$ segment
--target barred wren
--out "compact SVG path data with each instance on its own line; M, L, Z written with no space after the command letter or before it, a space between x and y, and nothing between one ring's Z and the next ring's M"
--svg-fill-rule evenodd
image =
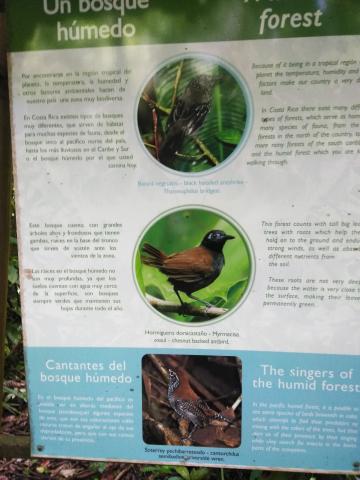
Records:
M211 420L220 420L231 424L232 420L222 415L209 407L205 401L198 397L198 396L191 387L185 372L179 372L177 373L173 370L169 369L168 399L170 404L173 409L180 417L185 419L193 425L193 426L188 435L184 440L190 439L194 433L198 428L203 428L211 424Z

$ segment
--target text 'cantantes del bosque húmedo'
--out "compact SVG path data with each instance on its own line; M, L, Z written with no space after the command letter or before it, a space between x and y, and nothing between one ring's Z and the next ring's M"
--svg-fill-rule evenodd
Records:
M59 21L57 23L57 41L65 41L88 40L129 37L133 37L136 32L136 26L132 23L125 23L124 17L128 11L140 9L143 10L149 7L149 0L78 0L76 13L73 9L75 2L69 0L43 0L43 10L48 15L53 15L77 13L100 13L117 12L119 16L116 22L111 24L85 24L77 20L73 20L70 24L66 25Z

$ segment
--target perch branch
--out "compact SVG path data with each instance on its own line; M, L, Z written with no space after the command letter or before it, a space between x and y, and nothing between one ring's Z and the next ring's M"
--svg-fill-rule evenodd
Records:
M165 380L167 381L164 381L160 378L157 376L153 375L149 373L148 374L149 379L153 382L158 384L163 387L167 387L168 380L168 376L167 371L163 366L163 371L161 371L161 373L164 377L163 373L164 371L165 373Z
M158 118L156 109L155 106L152 110L153 125L154 133L153 131L154 137L155 147L156 153L156 157L158 160L159 156L159 151L160 145L159 147L158 130Z
M144 145L149 148L156 150L156 146L153 144L147 143L149 142L144 142Z
M234 410L235 411L238 407L242 401L242 396L240 395L236 400L232 406L231 405L232 410Z
M149 357L152 362L155 366L162 376L164 380L166 386L167 386L168 380L168 372L162 361L159 359L157 355L151 354L150 353Z
M165 442L165 444L170 445L181 445L181 438L168 427L167 427L161 422L152 418L146 411L143 411L143 419L153 426L155 430L161 434L164 438Z
M211 152L206 146L199 138L195 138L194 140L197 145L200 149L210 161L214 165L218 165L219 163L219 161Z
M166 114L167 115L169 115L170 111L171 110L164 107L163 107L153 100L150 97L147 93L142 94L142 98L147 104L151 109L155 108L160 111Z
M181 76L184 62L184 60L182 60L179 65L178 64L177 71L174 86L173 94L172 98L171 107L172 109L174 107L177 96L177 92Z
M199 316L209 318L216 318L228 312L228 310L226 309L213 306L211 307L195 307L191 305L187 304L182 305L164 300L159 299L151 295L146 294L146 298L149 303L152 306L161 313L172 313L185 314L191 316Z
M205 157L207 156L203 153L202 153L198 155L192 155L182 154L178 152L176 152L175 155L180 158L184 158L193 160L198 161Z
M131 470L132 466L131 463L130 465L125 468L125 469L120 472L119 473L114 479L115 480L120 480L122 478Z

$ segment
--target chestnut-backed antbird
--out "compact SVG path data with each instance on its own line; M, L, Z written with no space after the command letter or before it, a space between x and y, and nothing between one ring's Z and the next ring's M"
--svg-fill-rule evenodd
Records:
M199 428L203 428L209 425L212 420L218 420L226 422L230 425L233 421L209 407L207 403L198 396L191 387L188 377L185 371L179 369L176 373L174 370L169 369L168 398L170 405L173 409L180 417L185 419L193 424L188 436L186 439L190 439L195 431Z
M175 101L168 118L164 137L161 143L158 157L160 162L167 166L172 166L175 154L181 147L186 137L194 134L202 125L211 107L212 95L215 84L219 81L219 77L209 75L201 74L191 80L187 85L184 91Z
M180 296L179 291L183 292L189 297L209 307L213 305L194 296L193 293L211 284L220 274L225 264L225 260L222 250L226 241L235 238L220 230L212 230L205 235L200 245L180 252L167 255L148 243L145 243L142 248L141 260L143 264L157 268L168 277L169 282L173 285L175 293L179 299L182 306L185 306Z

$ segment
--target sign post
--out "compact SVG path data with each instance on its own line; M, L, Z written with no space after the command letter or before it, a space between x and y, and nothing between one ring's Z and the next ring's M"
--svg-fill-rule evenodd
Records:
M333 472L355 472L359 465L360 365L359 325L360 171L358 166L360 107L357 98L359 79L357 1L261 1L69 0L13 1L9 4L10 78L25 347L34 456L117 460L121 461Z

